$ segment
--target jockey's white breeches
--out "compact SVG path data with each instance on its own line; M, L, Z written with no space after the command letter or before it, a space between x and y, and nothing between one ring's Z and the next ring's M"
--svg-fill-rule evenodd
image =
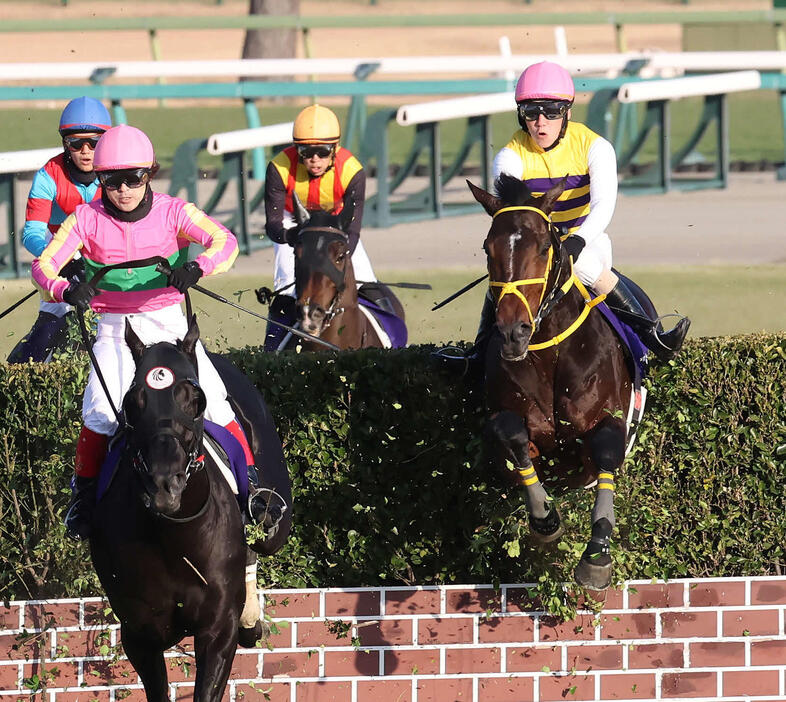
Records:
M296 297L294 282L295 278L295 259L293 247L288 244L280 244L274 243L274 289L278 290L287 285L291 286L283 294ZM356 281L369 282L377 280L367 254L361 241L359 241L351 258Z
M612 248L609 236L604 231L594 239L591 243L586 245L579 255L578 260L574 265L574 271L579 279L585 286L592 287L604 271L610 269L612 265Z
M57 317L62 317L69 312L72 308L69 304L65 303L51 302L41 300L39 306L39 312L44 312L52 314Z
M160 342L173 343L183 338L187 331L187 320L179 305L172 305L157 310L127 314L105 313L99 316L96 341L93 347L96 359L108 387L114 406L119 410L124 396L131 384L135 374L135 365L131 352L124 339L126 319L145 346ZM214 366L207 356L202 343L198 342L196 348L198 379L206 397L205 417L224 427L236 417L227 399L226 388ZM92 431L106 435L113 435L118 425L114 414L94 368L91 368L83 400L82 414L84 425Z

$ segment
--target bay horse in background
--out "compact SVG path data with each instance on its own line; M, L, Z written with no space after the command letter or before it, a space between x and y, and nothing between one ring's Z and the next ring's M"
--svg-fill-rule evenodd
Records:
M122 647L141 679L149 702L166 702L169 698L165 651L186 636L193 635L196 665L194 701L218 702L222 699L238 643L251 647L264 635L256 586L256 555L246 546L242 517L236 496L210 452L203 449L205 396L198 383L194 350L200 332L192 316L186 336L179 344L161 343L146 347L128 325L125 338L136 363L135 379L123 402L126 424L117 467L95 509L90 542L93 563L112 608L121 623ZM260 393L233 365L214 359L262 472L278 482L277 489L291 507L291 493L280 443ZM280 526L271 551L283 544L291 525L291 508Z
M384 283L372 282L358 288L353 267L346 228L353 216L353 208L346 206L337 216L320 210L309 211L295 198L295 216L300 229L294 248L295 258L295 281L297 316L300 330L336 345L340 350L373 347L402 346L406 344L405 312L396 295ZM302 344L304 349L325 351L325 347L306 340L292 338L287 348ZM359 294L380 308L373 313L365 303L359 300ZM386 330L383 321L389 325Z
M563 532L559 513L541 482L550 477L568 487L588 486L597 479L597 491L592 516L591 537L573 574L578 584L596 590L606 589L611 581L610 541L615 522L613 500L614 477L624 461L628 436L626 419L632 396L632 378L622 345L573 272L572 259L564 253L559 235L549 216L564 188L564 180L539 197L533 197L522 181L504 174L497 182L498 197L467 182L475 198L493 219L483 247L487 254L490 291L496 298L496 324L485 358L485 394L490 417L485 430L495 461L511 485L522 488L528 511L532 540L541 545L557 541Z

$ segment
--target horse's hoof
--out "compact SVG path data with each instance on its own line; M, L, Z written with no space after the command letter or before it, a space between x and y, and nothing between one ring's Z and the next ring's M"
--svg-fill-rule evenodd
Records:
M242 647L247 648L251 648L255 647L257 642L269 636L270 632L270 627L261 620L258 620L253 627L245 628L239 627L238 644Z
M603 554L594 559L592 559L582 556L574 572L574 578L578 584L588 589L595 590L604 590L608 588L611 582L611 558L607 554Z
M538 546L543 546L551 544L560 539L564 532L564 530L558 510L554 506L547 515L547 516L541 519L530 517L530 527L531 539L534 544Z

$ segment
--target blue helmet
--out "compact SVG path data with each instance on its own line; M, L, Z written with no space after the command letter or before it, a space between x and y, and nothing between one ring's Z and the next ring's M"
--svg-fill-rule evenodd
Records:
M60 136L83 132L93 132L102 133L109 129L112 124L110 114L101 102L93 98L84 96L71 100L61 114L59 125Z

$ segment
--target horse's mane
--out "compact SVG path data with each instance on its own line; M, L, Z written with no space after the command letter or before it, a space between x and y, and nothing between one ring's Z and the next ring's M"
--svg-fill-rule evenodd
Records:
M505 205L522 205L527 203L533 199L533 195L529 190L524 182L509 174L505 173L501 173L494 182L494 188L497 195Z

